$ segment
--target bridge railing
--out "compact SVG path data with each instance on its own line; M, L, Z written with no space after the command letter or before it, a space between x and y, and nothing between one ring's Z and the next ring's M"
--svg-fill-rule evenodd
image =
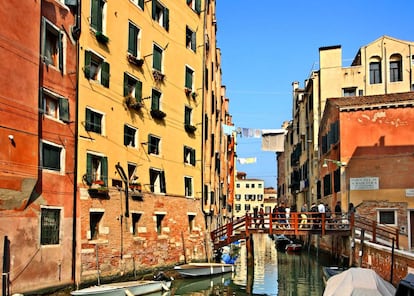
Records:
M383 224L379 224L377 221L366 218L356 214L355 219L355 230L357 235L361 238L361 233L364 232L364 236L368 238L371 242L389 246L391 246L393 241L395 242L395 247L399 250L399 229L396 227L388 226Z

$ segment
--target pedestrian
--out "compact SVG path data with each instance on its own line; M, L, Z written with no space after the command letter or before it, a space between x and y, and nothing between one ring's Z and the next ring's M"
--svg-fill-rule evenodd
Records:
M332 228L332 215L331 210L328 204L329 203L325 203L325 212L326 222L325 222L327 226L327 228Z
M272 210L272 225L274 224L278 224L277 215L277 205L276 203Z
M278 210L277 208L278 214L279 222L282 226L284 228L286 224L286 209L284 203L282 202L278 208Z
M258 219L258 206L255 206L253 209L253 216L256 229L257 227L258 229L259 224L257 223L259 222Z
M300 220L300 224L299 228L303 228L306 227L307 221L307 216L306 211L307 213L307 207L306 203L304 203L301 208Z
M335 217L335 222L338 223L340 222L342 218L342 214L341 201L337 201L337 202L334 209Z
M264 228L264 216L265 214L263 204L260 207L259 213L260 227L262 228Z
M319 216L318 207L317 208L316 203L312 203L310 211L311 212L310 216L310 220L312 225L312 228L315 229L317 228L317 224L319 223L318 214Z

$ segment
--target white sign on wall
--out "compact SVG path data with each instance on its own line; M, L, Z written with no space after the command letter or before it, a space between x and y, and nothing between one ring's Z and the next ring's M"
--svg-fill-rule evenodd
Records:
M406 197L414 197L414 189L407 189L405 190L406 192Z
M362 178L350 178L350 190L378 190L379 188L379 178L377 177L364 177Z

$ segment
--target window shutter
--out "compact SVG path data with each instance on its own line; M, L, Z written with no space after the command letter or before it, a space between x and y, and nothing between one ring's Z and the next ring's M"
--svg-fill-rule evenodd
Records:
M196 32L192 32L191 41L191 48L195 53L196 51Z
M185 87L191 89L192 89L192 77L193 75L191 70L187 67L186 68L186 72L185 83Z
M123 94L125 98L127 96L129 91L128 88L128 76L125 72L124 75L124 94Z
M164 171L160 171L160 192L165 193L166 193L166 186L165 177L165 173Z
M93 177L92 174L92 156L91 154L87 154L87 164L86 177L86 181L88 185L93 183L92 182Z
M92 114L91 110L87 108L86 110L85 127L86 131L91 131L92 129L92 121L91 123L92 117L91 119L92 115Z
M85 51L85 56L84 73L86 78L88 79L92 78L90 76L91 60L91 52L89 51Z
M201 12L201 0L194 0L196 1L195 4L195 10L199 15Z
M138 6L142 8L143 11L144 9L144 0L139 0L138 2Z
M134 56L137 56L137 29L133 24L129 23L129 28L128 47L128 52Z
M163 26L168 32L169 30L169 10L168 8L164 8Z
M184 158L182 159L184 159L184 163L188 162L187 161L186 162L188 150L187 147L184 146L183 153Z
M161 65L162 53L160 49L158 47L154 46L153 53L153 68L159 71L161 71Z
M108 166L107 157L102 157L101 160L101 179L104 181L105 185L105 186L109 186L108 181Z
M128 130L126 125L124 125L124 144L126 147L129 143L128 134Z
M101 69L101 84L106 87L109 88L109 78L110 67L109 63L105 62L102 62Z
M193 0L187 0L187 5L190 5Z
M43 87L39 88L39 113L45 113L45 107L43 97L43 88L41 88Z
M98 16L99 4L100 0L91 0L91 17L90 24L93 29L98 30Z
M191 150L190 159L190 163L193 165L195 165L195 150L193 149Z
M148 135L147 143L148 149L148 153L149 155L152 151L152 146L151 137L152 139L151 135Z
M141 103L142 97L142 82L140 81L136 81L135 90L135 97L139 103L140 101Z
M42 28L41 33L41 44L42 60L45 61L45 52L46 34L46 21L44 17L42 17L41 24Z
M67 123L68 123L70 119L69 114L69 102L67 98L60 98L59 101L59 118L63 121Z
M191 124L191 109L187 107L185 107L185 124Z
M156 18L156 10L157 0L152 0L152 19L155 20Z
M63 40L62 40L63 35L60 31L58 34L59 35L58 40L58 46L59 64L59 69L63 74L63 60L64 56L63 51Z

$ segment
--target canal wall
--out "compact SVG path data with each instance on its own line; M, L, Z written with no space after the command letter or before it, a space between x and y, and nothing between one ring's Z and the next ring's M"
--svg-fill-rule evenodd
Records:
M361 239L355 239L353 243L350 237L334 236L325 236L313 235L308 241L313 246L324 252L329 252L333 258L337 258L337 264L342 265L369 268L374 270L384 279L390 282L395 286L409 273L414 273L414 253L410 252L406 250L392 249L392 247L381 245L367 241L361 243Z

